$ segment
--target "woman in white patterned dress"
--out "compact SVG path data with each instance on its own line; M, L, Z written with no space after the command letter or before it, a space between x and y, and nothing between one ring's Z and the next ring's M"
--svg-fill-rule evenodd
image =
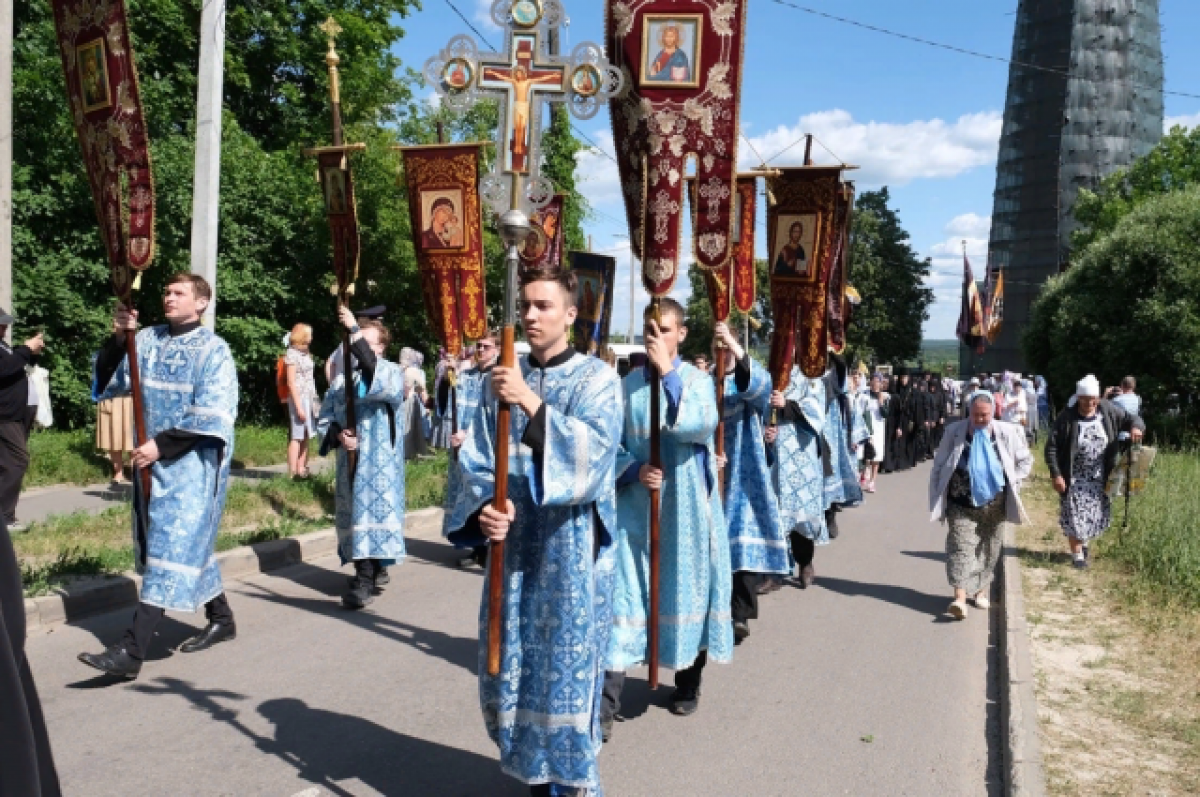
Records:
M314 378L314 363L309 351L313 334L310 325L297 323L287 337L288 347L284 360L287 372L289 423L288 461L290 475L295 479L306 479L310 474L308 469L309 439L316 434L317 411L321 405Z

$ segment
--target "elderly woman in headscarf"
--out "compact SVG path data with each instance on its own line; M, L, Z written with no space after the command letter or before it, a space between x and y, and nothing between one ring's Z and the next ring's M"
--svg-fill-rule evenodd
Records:
M428 449L424 419L426 394L426 378L422 367L424 355L408 346L401 349L399 362L404 371L405 383L404 427L405 431L404 451L406 460L411 460L428 454Z
M1142 420L1109 401L1100 399L1100 385L1095 376L1090 374L1077 383L1076 391L1067 408L1058 415L1046 445L1045 456L1054 487L1061 497L1060 525L1069 542L1074 568L1083 569L1089 566L1089 541L1099 537L1111 523L1111 504L1106 489L1108 477L1116 466L1119 453L1119 435L1126 431L1135 443L1141 442L1145 426Z
M933 522L947 520L946 561L948 581L954 592L954 598L947 611L955 619L966 619L969 598L981 611L990 608L988 593L1001 552L1007 523L1025 523L1027 517L1019 496L1020 486L1032 471L1033 461L1022 427L995 419L995 399L989 391L977 390L966 401L966 418L949 425L935 456L929 484L929 495Z

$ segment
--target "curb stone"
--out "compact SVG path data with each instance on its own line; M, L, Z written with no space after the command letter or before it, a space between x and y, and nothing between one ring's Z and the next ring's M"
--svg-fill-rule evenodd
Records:
M1000 650L1000 678L1001 727L1005 775L1005 794L1009 797L1044 797L1047 793L1041 753L1034 676L1028 627L1026 621L1021 573L1015 537L1017 528L1009 523L1000 567L1002 584Z
M122 574L81 580L55 590L53 594L25 599L24 604L27 630L36 630L135 605L140 591L141 578L133 571ZM292 537L239 547L216 554L223 580L240 581L268 572L334 554L337 549L337 536L334 529L330 528ZM406 513L405 538L440 538L443 510L437 506Z

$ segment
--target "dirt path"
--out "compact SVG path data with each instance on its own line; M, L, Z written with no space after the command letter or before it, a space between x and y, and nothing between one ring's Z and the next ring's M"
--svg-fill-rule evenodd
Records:
M1019 529L1023 582L1036 678L1044 762L1051 795L1194 795L1200 792L1200 620L1197 614L1126 600L1121 588L1127 576L1101 556L1088 571L1075 571L1067 555L1065 541L1057 524L1058 501L1043 474L1027 487L1024 497L1034 523Z

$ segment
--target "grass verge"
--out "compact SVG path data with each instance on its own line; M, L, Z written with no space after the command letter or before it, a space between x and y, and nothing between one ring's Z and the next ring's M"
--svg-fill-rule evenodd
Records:
M1017 529L1039 707L1039 719L1049 792L1056 797L1124 794L1189 795L1200 792L1200 610L1191 600L1187 578L1179 578L1178 569L1192 550L1176 536L1200 514L1200 500L1192 504L1195 486L1181 481L1195 478L1186 454L1162 454L1145 492L1132 501L1129 529L1121 531L1121 506L1114 507L1115 525L1092 547L1093 565L1086 571L1074 571L1057 521L1059 503L1040 457L1035 475L1022 494L1033 522Z
M75 577L120 573L134 568L128 506L118 506L98 514L75 513L32 524L27 532L13 536L17 553L22 562L22 574L26 597L45 594ZM230 486L216 546L218 552L254 543L289 537L331 526L334 507L334 478L332 472L299 483L286 478L234 482ZM407 464L406 494L408 511L441 505L444 498L448 459L444 452L431 459Z
M87 485L107 482L111 476L111 466L106 454L96 451L94 428L74 430L48 430L36 432L29 438L30 465L23 483L25 489L62 484ZM246 425L237 427L235 438L234 468L252 468L284 463L287 459L287 429L283 427L266 427ZM316 444L311 448L315 457Z

